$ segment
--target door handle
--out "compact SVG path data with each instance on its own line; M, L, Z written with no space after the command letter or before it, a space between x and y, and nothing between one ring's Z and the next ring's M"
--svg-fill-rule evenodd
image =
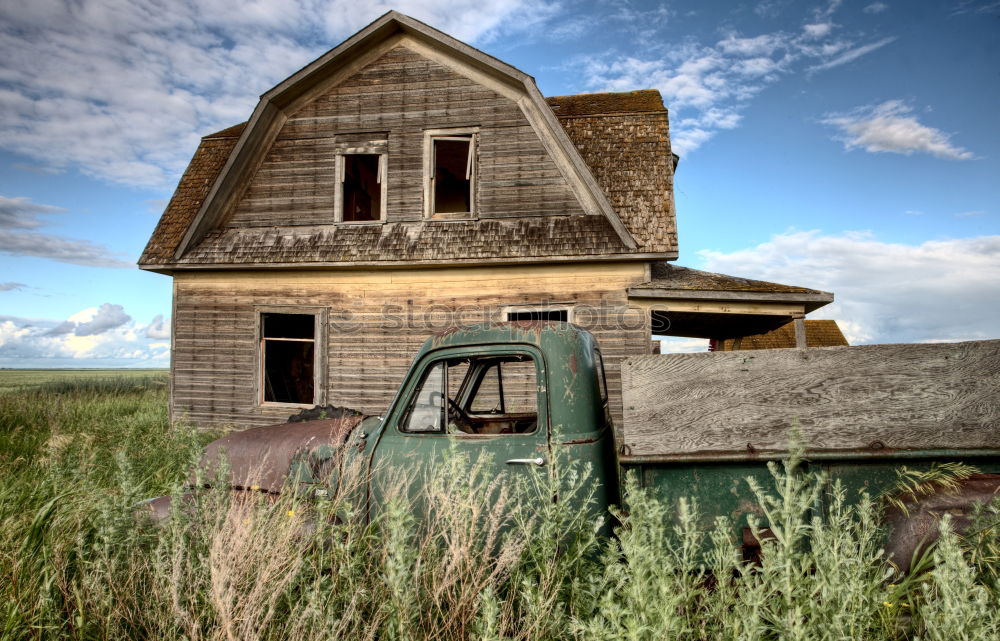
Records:
M541 457L530 459L532 458L526 458L510 459L506 461L506 464L533 464L537 466L543 466L545 463L545 459Z

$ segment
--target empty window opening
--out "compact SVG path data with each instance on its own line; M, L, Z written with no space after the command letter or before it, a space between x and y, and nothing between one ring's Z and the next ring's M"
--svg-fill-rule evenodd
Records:
M342 221L349 222L378 221L382 216L382 183L384 179L384 156L379 154L344 154L342 158L342 203Z
M529 355L505 355L485 357L460 358L438 361L426 371L410 402L401 424L403 430L410 433L465 434L527 434L537 430L538 414L538 387L536 381L536 364Z
M507 321L557 321L568 322L569 318L569 311L566 309L532 309L526 310L507 311Z
M262 313L261 318L261 358L262 400L268 403L315 404L315 315L309 314Z
M472 134L465 136L453 136L433 138L433 214L472 213L472 186L474 159L474 147Z

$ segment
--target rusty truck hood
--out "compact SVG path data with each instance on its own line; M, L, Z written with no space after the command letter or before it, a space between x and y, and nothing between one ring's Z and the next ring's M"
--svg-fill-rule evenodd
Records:
M308 456L319 448L326 446L337 448L343 445L351 431L365 418L357 414L338 418L295 423L278 424L234 432L207 445L203 454L197 470L192 472L190 479L191 485L212 485L218 476L219 464L223 460L228 466L229 483L233 488L257 490L278 493L287 479L292 459L298 455Z

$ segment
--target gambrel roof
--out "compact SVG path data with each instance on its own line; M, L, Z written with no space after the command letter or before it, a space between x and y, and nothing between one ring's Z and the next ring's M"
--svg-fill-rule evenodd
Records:
M673 158L670 150L667 114L658 92L650 91L543 99L531 77L409 17L390 12L263 95L249 122L204 137L139 262L144 269L235 265L375 265L437 263L462 260L495 261L632 257L676 258L677 246L672 193ZM288 114L401 42L443 60L516 102L579 200L583 215L478 219L441 222L392 222L374 227L342 225L236 228L221 225L243 192Z

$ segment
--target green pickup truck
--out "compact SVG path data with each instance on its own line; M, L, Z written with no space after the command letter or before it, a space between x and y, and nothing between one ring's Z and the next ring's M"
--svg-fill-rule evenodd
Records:
M841 480L852 497L861 488L875 495L896 484L898 468L925 469L935 462L958 461L974 465L981 473L963 480L957 490L925 497L911 509L895 514L889 552L904 567L919 542L935 535L938 516L949 511L960 524L975 502L988 500L1000 490L1000 341L931 345L895 345L629 357L622 364L622 425L616 430L600 346L589 332L570 324L512 322L454 328L426 340L388 409L379 417L339 409L323 419L236 431L206 447L203 479L224 451L233 490L278 493L292 484L320 497L337 491L339 472L347 465L364 467L369 516L380 510L389 478L403 470L417 479L440 463L449 451L488 461L497 477L525 474L551 466L554 456L590 463L600 511L620 501L620 478L631 472L667 500L694 496L707 514L706 528L716 514L729 516L749 557L757 544L747 518L761 513L746 478L769 479L766 463L786 456L789 430L797 429L809 468L821 468L830 481ZM170 509L168 496L149 502L160 517Z

